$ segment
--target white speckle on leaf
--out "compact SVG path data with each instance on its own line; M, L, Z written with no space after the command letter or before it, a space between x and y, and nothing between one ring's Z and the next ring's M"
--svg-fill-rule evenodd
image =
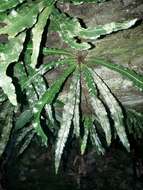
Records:
M14 9L11 11L11 15L14 17L18 16L17 15L17 13Z
M38 124L37 123L33 123L33 127L36 128L37 128Z
M34 113L37 113L38 111L38 109L34 107L33 110Z

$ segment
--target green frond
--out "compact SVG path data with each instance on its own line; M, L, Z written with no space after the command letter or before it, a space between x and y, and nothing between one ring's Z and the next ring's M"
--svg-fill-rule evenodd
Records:
M114 122L114 126L119 137L121 141L126 148L128 151L130 146L128 140L125 129L124 118L123 112L118 102L114 96L112 94L110 90L101 78L91 69L89 69L90 73L91 73L94 80L96 84L100 94L101 94L110 112L112 118Z
M99 122L105 133L107 144L110 145L111 141L111 133L110 124L107 112L104 105L100 99L98 97L97 90L95 84L95 82L92 76L92 74L88 68L89 67L84 67L83 72L83 74L86 84L87 87L89 92L89 98L95 114L96 114L97 119L98 117Z
M19 151L18 152L18 156L22 154L23 154L23 153L29 146L31 142L35 135L36 134L32 131L29 132L29 133L25 135L24 141L20 147Z
M101 142L97 133L94 125L92 125L92 127L90 129L90 138L92 143L95 147L95 149L98 154L102 154L102 156L105 152L105 150Z
M31 121L33 115L31 110L25 110L25 111L21 113L19 117L18 117L16 121L14 130L16 131L21 129L22 128L28 123Z
M61 55L71 57L73 57L73 53L69 50L54 48L43 48L43 54L46 55Z
M93 58L92 57L89 61L89 63L91 66L96 64L104 66L121 74L125 77L132 81L135 86L136 86L141 90L143 90L143 76L142 76L138 74L134 71L129 69L129 68L121 66L121 65L114 64L103 59Z
M50 70L60 66L69 65L69 66L73 64L74 64L74 60L72 59L65 59L63 60L53 61L46 64L44 64L41 66L40 67L40 68L34 70L33 74L32 72L30 76L27 76L28 79L23 83L21 84L23 89L24 88L25 88L31 84L32 82L37 80L38 81L37 77L40 75L43 75ZM30 69L29 65L28 68Z
M79 77L79 73L78 75L76 71L73 75L72 80L70 86L69 92L68 92L67 96L63 110L63 112L61 124L58 134L57 143L56 141L55 158L55 166L56 172L57 174L58 170L61 159L66 142L69 135L71 125L74 114L76 98L77 84L78 86Z
M51 55L49 56L54 55L59 56L57 55L69 57L73 58L74 54L69 50L55 48L51 48L45 47L43 49L43 53L46 57L46 55ZM29 44L27 48L28 51L32 52L32 48L33 50L32 45L33 44Z
M31 126L27 126L29 127L22 128L20 132L19 130L19 134L16 140L15 145L16 146L18 146L19 143L22 142L27 134L32 132L33 131L33 127Z
M25 88L24 84L27 83L28 77L25 71L25 70L24 66L22 62L20 62L16 64L14 68L14 69L15 78L16 76L23 92L25 89L27 99L30 106L31 108L34 105L38 98L36 92L35 92L32 84L30 82Z
M0 3L0 14L1 12L5 12L5 11L13 8L20 4L21 4L26 0L9 0L11 1L7 0L1 0Z
M47 145L47 136L46 136L41 128L40 123L40 118L41 112L45 105L47 104L47 105L52 103L55 97L60 90L62 85L69 75L74 71L75 67L73 64L72 66L71 66L67 69L66 69L62 75L58 80L54 82L52 86L50 87L49 88L42 96L37 102L34 107L33 110L34 117L33 126L35 129L35 130L40 137L41 135L42 140L45 145Z
M100 36L109 34L113 32L116 32L120 30L124 30L129 28L133 26L137 21L139 19L132 19L132 20L120 22L114 22L103 25L99 25L95 27L88 27L87 29L83 29L83 27L80 31L79 29L78 37L79 36L82 38L86 39L95 40L99 38Z
M34 131L32 126L29 126L25 127L21 129L20 130L15 132L14 134L16 141L15 139L15 143L14 146L17 151L17 156L19 156L27 149L35 135L35 131Z
M51 13L53 7L52 5L50 6L45 8L41 13L38 18L38 20L36 24L32 30L32 39L33 45L31 59L31 67L35 68L36 64L37 64L37 60L39 53L41 40L44 29L44 28Z
M107 0L59 0L62 2L71 2L75 4L76 5L78 5L82 3L102 3L106 1L109 1Z
M13 38L14 37L18 34L26 29L30 28L36 23L38 14L42 11L45 5L44 1L42 1L38 3L32 2L34 3L28 3L27 6L24 5L20 7L20 10L15 10L13 9L9 15L8 15L4 21L4 22L6 25L6 26L0 29L0 34L8 34L9 38Z
M90 130L93 124L92 119L91 117L87 116L85 116L84 119L84 134L82 139L81 140L81 147L80 145L81 155L83 155L84 154L87 146L87 142Z
M7 67L8 67L10 63L18 61L19 57L20 54L23 48L23 44L25 39L25 34L21 33L23 34L21 34L13 39L10 40L7 44L3 45L1 45L0 60L0 88L1 86L4 92L8 97L11 103L16 106L17 104L16 96L15 91L15 89L12 83L12 82L11 78L6 75Z
M80 75L78 76L79 78L77 82L76 90L76 94L75 97L76 95L75 105L74 112L73 121L74 129L74 133L76 136L77 137L81 136L80 135L80 107L79 109L80 105L80 97L81 93L80 95L81 88L80 83Z
M52 16L51 15L52 25L53 26L52 29L57 32L58 32L64 42L65 42L72 48L79 50L86 50L90 48L91 46L86 42L79 43L75 41L77 40L73 38L77 37L77 35L78 31L82 29L81 28L80 24L76 18L72 19L73 18L69 18L65 15L61 13L57 10L54 10Z

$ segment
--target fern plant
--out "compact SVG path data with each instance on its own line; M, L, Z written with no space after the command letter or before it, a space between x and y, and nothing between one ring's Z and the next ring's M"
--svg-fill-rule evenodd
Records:
M142 90L143 88L143 77L128 68L118 65L99 57L95 57L90 53L92 48L91 45L92 42L96 43L97 39L108 34L129 28L135 25L139 18L129 20L109 23L92 27L83 28L78 19L68 16L57 8L57 3L64 3L70 1L42 0L29 1L19 0L13 0L9 1L1 0L0 5L0 10L1 14L0 18L4 26L0 28L0 34L5 34L9 37L7 43L0 45L0 58L1 62L0 67L0 85L11 103L17 107L22 106L22 113L17 120L15 126L16 131L22 129L27 123L32 122L32 126L23 135L19 137L18 142L27 135L28 139L24 144L20 152L21 153L26 149L34 135L34 132L41 137L43 144L48 145L48 135L46 131L49 131L56 135L55 156L55 167L57 173L60 162L69 135L73 135L80 139L81 155L85 152L87 143L89 138L99 153L104 153L104 148L102 140L100 136L101 132L105 138L107 147L111 145L112 139L118 136L120 140L129 152L130 146L125 127L125 120L124 113L117 98L113 94L103 79L96 73L95 66L100 65L115 71L132 81L135 86ZM45 28L49 19L51 30L58 33L63 41L68 45L67 49L50 48L44 47L41 42ZM16 83L12 83L12 78L7 75L7 70L10 64L13 68L13 77L17 78L22 92L26 97L27 103L25 107L20 100L21 105L17 104L18 95ZM44 78L45 73L50 72L59 67L63 72L52 84L48 85ZM48 63L39 65L38 58L41 53L46 56L56 56L56 61L48 61ZM67 95L65 99L61 99L61 92L68 83L69 85ZM86 3L102 3L106 0L87 0ZM59 111L53 112L57 107L59 101L62 105ZM78 4L83 3L81 0L72 0L71 3ZM45 121L46 125L43 131L43 126L41 121ZM84 112L84 106L88 108L88 113ZM57 122L61 123L59 128Z

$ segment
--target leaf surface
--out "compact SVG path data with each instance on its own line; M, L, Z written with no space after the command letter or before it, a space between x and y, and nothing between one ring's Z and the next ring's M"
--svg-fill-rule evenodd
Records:
M38 20L36 24L32 30L32 34L33 34L32 38L33 46L31 60L31 65L34 69L35 67L36 66L39 53L41 40L44 29L44 28L51 13L52 9L52 5L50 6L45 8L41 13L38 18Z
M5 94L7 94L8 97L11 103L16 106L17 104L16 96L15 91L15 89L12 83L12 82L11 78L6 75L7 67L8 67L10 63L18 61L19 56L23 48L23 44L25 39L25 34L21 34L18 36L14 38L16 39L11 39L7 44L3 45L3 51L1 48L0 57L0 88L1 86Z
M83 71L84 76L85 80L89 93L89 98L94 111L99 121L99 122L105 133L107 144L110 145L111 141L111 133L110 124L106 110L103 103L102 102L98 97L97 92L96 85L95 87L95 82L90 71L86 66Z
M120 65L114 64L103 59L93 58L92 57L90 61L89 59L89 64L92 65L96 64L104 66L121 74L126 77L133 82L133 84L139 88L141 90L143 90L143 76L140 76L142 75L136 73L135 71L131 70L126 67L124 67Z
M57 143L56 141L55 158L55 165L56 173L57 173L63 152L67 139L69 135L71 125L74 113L76 98L76 92L79 79L79 75L76 73L74 73L70 86L69 92L68 92L67 96L63 110L63 112L61 124L58 134Z
M98 88L100 93L105 101L105 102L108 107L111 114L111 116L114 122L114 126L119 137L121 141L128 151L129 149L129 144L125 129L124 118L123 112L118 102L115 97L114 97L110 91L110 90L101 78L91 69L89 69L91 74L92 74L94 81L96 81L97 88Z
M66 69L62 75L58 80L54 82L52 86L46 91L35 105L33 109L34 116L34 120L33 125L38 135L42 137L42 140L45 145L47 145L47 136L46 136L41 128L40 123L40 118L41 112L45 105L47 104L47 105L52 103L55 97L59 92L62 85L68 76L74 71L75 67L74 65L72 66L71 66L67 69Z

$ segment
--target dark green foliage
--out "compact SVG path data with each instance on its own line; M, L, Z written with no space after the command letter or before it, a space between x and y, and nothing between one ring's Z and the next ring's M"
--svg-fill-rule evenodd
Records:
M14 128L18 136L16 140L16 147L20 145L19 155L27 148L35 134L41 137L43 144L48 145L49 130L56 140L55 145L55 168L57 173L59 167L63 152L69 136L74 136L79 139L81 150L81 154L84 154L87 146L88 140L90 140L99 154L104 153L104 148L98 129L102 130L105 146L110 146L112 139L117 136L129 152L130 146L125 128L125 119L123 111L119 103L103 80L96 72L93 67L97 64L106 67L117 72L131 80L139 89L143 89L143 77L131 70L120 65L114 64L107 61L90 55L91 41L95 42L101 36L127 29L135 25L137 18L121 22L113 22L93 27L83 28L77 18L68 17L65 13L59 11L56 5L57 1L47 0L25 1L19 0L6 1L2 0L0 3L1 20L5 23L4 27L0 29L0 34L8 34L8 42L0 46L0 59L1 63L0 70L0 85L6 95L1 95L1 101L5 101L7 96L11 103L19 108L21 113L16 120ZM44 48L42 41L45 27L49 27L46 22L50 19L51 30L57 32L68 47L67 49L49 48ZM140 136L139 130L142 130L142 122L141 115L130 111L129 113L133 119L127 118L127 124L130 134L133 130L137 130L137 136ZM45 74L58 68L62 70L61 75L49 84L45 79ZM45 56L56 56L56 61L47 61L47 63L41 65L38 58L41 53ZM7 69L14 61L13 72L14 77L17 82L12 84L12 80L7 75ZM2 138L2 143L7 143L12 125L12 114L10 114L8 123L10 131L2 133L7 134L5 142ZM18 97L25 100L25 105L21 100L21 105L17 105L17 83L21 91L22 97ZM89 113L83 112L83 99L86 99L86 105L89 109ZM102 3L106 0L88 0L83 2L86 3ZM65 89L66 85L68 90L67 97L62 98L61 94ZM68 2L77 4L84 3L79 0L63 1L58 2ZM62 105L58 111L57 101ZM88 92L85 95L84 91ZM80 43L76 40L79 39ZM3 147L1 154L4 150Z

